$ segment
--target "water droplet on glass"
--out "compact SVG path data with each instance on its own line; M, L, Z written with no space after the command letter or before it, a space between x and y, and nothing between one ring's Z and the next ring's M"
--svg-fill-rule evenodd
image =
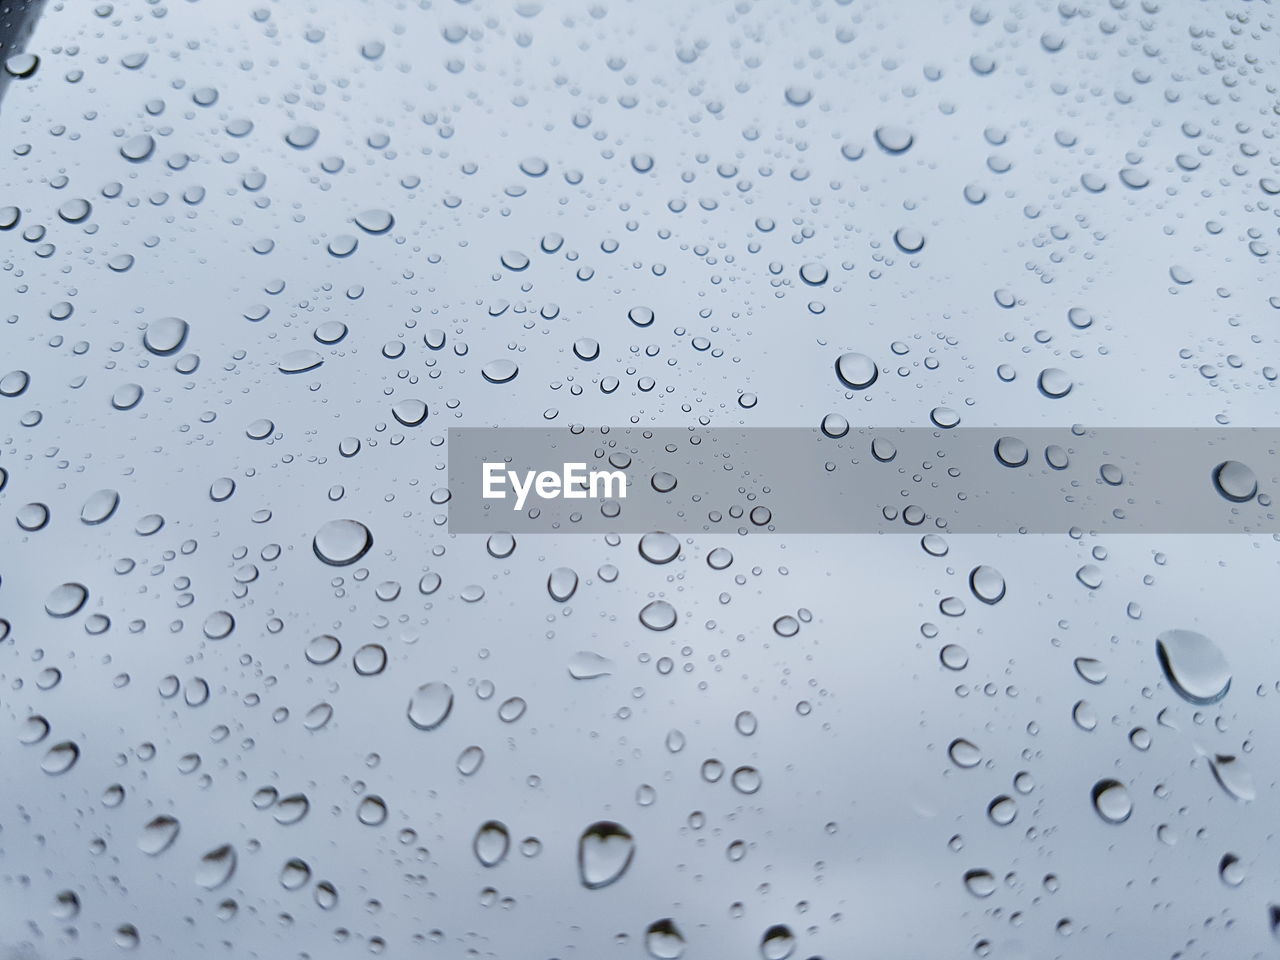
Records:
M216 889L229 881L235 870L237 859L235 851L230 845L223 845L207 852L200 860L195 873L195 883L208 890Z
M993 567L985 565L979 565L971 571L969 581L971 590L975 596L983 602L989 604L996 604L1005 597L1006 587L1005 580L1000 572Z
M483 366L481 370L482 375L486 381L496 384L506 383L514 379L518 373L518 366L513 360L503 358L491 361Z
M640 555L651 563L661 565L672 561L680 554L680 545L678 539L669 533L661 532L651 532L642 536L638 547Z
M1115 779L1102 779L1092 787L1091 796L1094 808L1102 819L1108 823L1117 824L1125 822L1132 814L1132 802L1126 788Z
M854 352L850 352L841 355L836 362L836 372L840 381L850 389L859 390L865 389L873 384L878 376L878 370L874 362L866 355Z
M1214 485L1219 494L1231 502L1241 503L1251 501L1258 492L1258 482L1255 474L1247 465L1235 460L1228 460L1221 463L1214 468L1212 475Z
M645 626L654 631L664 631L674 626L677 620L677 615L674 607L668 602L661 600L655 600L644 606L639 615L640 622Z
M603 888L618 880L625 872L632 861L635 851L635 843L631 833L619 824L612 821L600 821L588 826L579 839L578 852L579 873L582 884L589 889Z
M682 957L685 946L685 939L672 919L666 918L654 922L647 928L645 936L645 947L650 956L658 960L678 960Z
M951 759L957 766L966 769L976 767L982 758L981 752L975 744L963 738L957 738L951 742L948 748L948 752Z
M445 682L433 681L418 687L414 692L409 703L407 714L410 721L417 729L425 731L433 730L444 722L451 712L454 700L453 690Z
M83 607L88 598L88 590L80 583L68 582L55 587L46 598L45 609L50 616L64 618L72 616Z
M602 655L589 651L579 651L570 658L568 669L570 676L579 680L593 679L609 675L614 665L612 661Z
M1222 699L1230 689L1231 675L1226 659L1216 645L1206 636L1189 630L1173 629L1162 633L1157 637L1156 646L1158 660L1167 678L1177 693L1191 703L1202 705L1214 703Z
M143 336L143 342L147 350L156 355L163 356L173 354L183 346L189 331L189 325L185 320L175 317L168 317L149 322Z
M473 840L473 850L480 863L487 868L495 867L505 859L510 849L510 837L508 829L503 823L491 819L480 826Z
M315 535L313 541L313 550L316 556L325 563L334 566L342 566L354 563L366 554L373 544L371 533L365 525L355 520L347 519L337 519L325 523Z
M176 818L166 815L161 815L154 818L144 826L142 835L139 839L138 846L143 853L152 856L158 855L171 846L176 839L180 830L180 824Z

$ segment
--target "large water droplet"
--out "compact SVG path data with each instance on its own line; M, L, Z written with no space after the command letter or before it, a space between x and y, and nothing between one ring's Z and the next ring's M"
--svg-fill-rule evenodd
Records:
M1220 495L1232 502L1241 503L1251 501L1258 491L1258 481L1252 469L1239 461L1227 460L1215 467L1212 474L1214 486Z
M414 692L408 705L407 716L413 726L420 730L429 731L441 725L450 714L454 700L453 691L447 683L434 681L419 686Z
M651 532L642 536L639 542L639 552L642 557L652 563L661 565L672 561L680 554L680 544L677 538L669 533L661 532Z
M854 352L843 353L837 360L835 367L838 378L845 386L855 390L862 390L872 385L878 377L878 369L874 361L869 357L863 354Z
M797 944L796 938L789 927L780 924L771 927L763 934L760 945L760 952L764 960L786 960L793 954Z
M589 651L579 651L570 658L568 670L572 678L582 680L593 679L609 675L614 663L602 655Z
M976 897L983 898L989 897L995 892L996 886L995 878L990 871L982 869L976 869L965 872L963 879L964 883L967 890Z
M359 560L371 547L373 542L371 534L365 525L353 519L337 519L325 523L315 535L313 542L313 550L316 556L325 563L335 566L349 565Z
M661 600L655 600L644 606L641 610L639 616L640 622L651 630L662 631L669 629L674 626L677 620L677 615L674 607L668 602Z
M41 769L48 775L59 775L67 772L75 765L79 758L80 752L78 745L70 741L65 741L51 746L41 762Z
M1091 796L1095 810L1104 821L1114 824L1124 823L1132 814L1132 801L1126 788L1119 782L1113 779L1102 779L1092 787Z
M300 349L288 353L281 358L277 366L281 373L296 374L306 372L320 367L324 362L323 358L317 351L309 349Z
M510 849L510 837L508 829L503 823L491 819L480 826L473 840L473 850L480 863L487 868L495 867L505 859Z
M632 861L635 851L635 842L629 831L614 821L599 821L589 826L582 834L579 841L578 858L579 873L582 884L589 889L598 889L610 885L623 875Z
M914 139L913 134L905 128L897 125L884 125L877 128L874 132L874 139L881 149L890 154L898 154L906 151L913 145Z
M229 845L223 845L206 853L201 859L196 869L195 882L205 889L212 890L224 885L233 876L236 866L237 858L234 848Z
M68 582L55 587L45 599L45 611L51 616L59 618L70 617L80 610L88 599L88 589L81 584L72 582Z
M1178 694L1191 703L1205 705L1220 701L1229 690L1231 679L1229 667L1224 656L1214 643L1204 635L1189 630L1173 629L1159 634L1156 643L1158 660L1167 678Z
M645 933L645 946L650 956L658 960L679 960L683 954L685 943L683 936L672 919L666 918L651 923Z
M949 756L956 765L962 768L973 768L981 761L982 755L980 750L974 743L962 738L957 738L951 742L948 748Z
M143 341L145 347L153 354L163 356L173 354L182 347L188 335L189 325L185 320L175 317L166 317L150 322L144 332Z
M980 565L972 569L969 579L971 590L976 597L987 604L996 604L1005 596L1006 588L1006 583L1001 573L993 567L985 565Z
M481 370L482 375L486 381L496 384L506 383L514 379L518 373L518 366L514 361L504 358L491 361L484 365Z
M579 578L575 571L568 567L557 567L551 571L548 577L547 586L548 592L552 599L558 602L566 602L573 596L578 586Z
M154 818L144 826L142 835L139 839L138 846L143 853L152 856L158 855L171 846L176 839L180 831L180 824L176 818L166 815L161 815Z
M85 524L94 525L103 523L113 515L119 505L120 497L117 491L110 489L104 489L94 492L84 503L81 510L81 519Z

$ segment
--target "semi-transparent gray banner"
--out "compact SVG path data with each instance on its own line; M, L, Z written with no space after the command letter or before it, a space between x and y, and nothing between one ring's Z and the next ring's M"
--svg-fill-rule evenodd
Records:
M1062 533L1075 529L1114 533L1278 533L1280 528L1270 494L1276 485L1280 429L1120 428L961 428L951 429L851 427L829 417L820 428L613 428L460 428L449 433L449 530L456 533L602 533L746 531L781 533Z

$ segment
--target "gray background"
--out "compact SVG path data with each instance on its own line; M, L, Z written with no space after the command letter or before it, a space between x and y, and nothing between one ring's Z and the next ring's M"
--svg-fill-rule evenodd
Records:
M0 398L0 757L0 948L17 957L228 956L644 957L647 926L672 917L691 957L759 956L766 929L787 925L796 957L1271 957L1270 904L1280 900L1275 830L1275 542L1270 536L958 536L935 558L912 537L696 536L668 566L645 562L634 536L522 536L507 558L447 529L445 435L450 426L813 426L833 411L858 424L922 427L944 405L971 427L1275 426L1277 32L1264 3L451 3L122 2L48 4L28 45L40 68L9 83L0 112L0 204L20 207L18 226L0 233L0 373L27 371L25 392ZM1186 703L1161 674L1154 637L1176 627L1207 634L1231 665L1231 692L1212 707ZM617 819L635 835L634 862L614 885L587 890L576 876L577 837L598 819ZM373 549L349 568L321 564L311 538L337 517L367 524ZM452 685L455 706L437 730L417 731L405 716L412 691L433 680ZM471 838L489 818L508 824L514 849L498 867L478 863ZM1104 823L1089 796L1104 777L1123 782L1134 806L1126 823ZM191 324L184 346L170 357L147 352L142 330L169 315ZM303 821L284 826L252 800L263 786L310 801ZM200 857L226 843L238 854L234 875L212 892L198 885ZM877 383L848 392L832 366L848 350L877 360ZM1256 799L1233 797L1210 772L1212 754L1240 757ZM1008 594L994 606L973 599L966 577L980 563L1002 571ZM89 601L66 620L47 615L45 598L63 581L84 584ZM151 857L137 843L159 814L181 822L174 845ZM82 524L81 506L98 489L118 490L121 505L104 524ZM613 662L609 676L575 681L568 666L585 649ZM637 615L654 598L673 604L677 626L655 633ZM568 604L547 596L548 572L564 565L581 579ZM324 667L305 658L312 636L339 636L343 653ZM1051 401L1035 385L1042 369L1063 369L1074 389ZM876 145L877 126L906 127L915 143L897 155ZM387 650L380 675L359 676L352 658L367 643ZM394 214L392 230L371 236L352 219L372 207ZM958 736L980 746L982 763L963 770L946 753ZM404 428L391 409L405 398L427 402L427 421ZM998 827L985 809L1001 794L1016 797L1017 819ZM510 383L489 384L480 368L504 357L520 366ZM356 813L369 793L386 801L385 823L365 826ZM290 858L309 864L311 881L291 891L279 879ZM156 140L149 159L130 163L119 148L142 133ZM971 895L962 878L980 868L997 878L991 897ZM316 349L324 366L285 375L281 359ZM1079 656L1103 661L1108 678L1093 686L1072 667ZM203 627L218 610L234 614L235 630L215 642ZM758 768L759 792L735 791L728 770ZM313 332L334 319L350 328L340 344L318 344ZM1239 856L1245 880L1230 887L1217 869L1224 854ZM133 410L114 410L110 398L127 383L144 390ZM80 748L71 770L47 774L62 742ZM30 502L52 514L39 532L17 525ZM467 745L487 754L473 777L455 769ZM968 649L964 670L939 663L947 643ZM900 227L924 234L917 254L894 245ZM307 150L283 139L300 124L319 131ZM57 212L76 198L93 204L79 223ZM1080 699L1099 718L1090 732L1072 720ZM602 345L589 363L571 349L584 336ZM220 476L238 485L224 503L208 496ZM509 724L498 709L514 696L528 709ZM723 545L735 562L715 571L704 558ZM327 251L344 234L360 241L348 258ZM46 717L51 732L30 745L31 715ZM717 784L699 773L709 757L728 768ZM317 704L334 710L326 727L306 729ZM320 880L338 889L334 908L316 903ZM637 304L657 315L645 329L627 320ZM828 271L820 287L800 279L806 263ZM734 729L744 709L759 720L752 737ZM1100 568L1096 590L1076 579L1083 564ZM945 597L964 598L962 617L939 612ZM148 537L134 531L152 513L166 522Z

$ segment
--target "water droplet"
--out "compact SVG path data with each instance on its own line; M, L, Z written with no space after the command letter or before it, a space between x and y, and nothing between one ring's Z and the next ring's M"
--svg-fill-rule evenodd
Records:
M1094 808L1103 820L1112 824L1124 823L1132 814L1132 802L1126 788L1115 779L1104 779L1097 782L1092 788L1091 795Z
M651 532L642 536L638 547L640 555L651 563L659 565L669 563L679 555L681 547L677 538L669 533L661 532Z
M1241 503L1251 501L1258 492L1258 482L1255 474L1247 465L1235 460L1227 460L1215 467L1212 474L1214 485L1220 495L1232 502Z
M895 243L903 253L917 253L925 246L925 237L918 229L903 227L896 230L893 237Z
M1090 683L1095 685L1103 683L1107 677L1107 673L1102 663L1098 660L1090 658L1079 657L1074 660L1075 669L1080 677Z
M764 960L786 960L793 954L797 944L796 938L789 927L780 924L773 926L766 930L762 937L760 945L760 952Z
M166 815L161 815L154 818L144 826L142 835L139 839L138 846L143 853L152 856L158 855L171 846L176 839L180 831L180 824L176 818Z
M30 376L25 370L14 370L0 378L0 396L9 397L16 397L25 392L30 382Z
M311 868L306 862L298 858L290 858L282 867L279 880L283 888L291 891L299 889L307 884L311 878Z
M738 792L748 795L755 794L762 787L762 777L756 768L749 766L743 766L736 769L731 776L730 781L733 786Z
M485 756L484 751L478 746L473 745L465 748L459 755L456 766L459 772L465 776L470 776L476 773L483 763Z
M1239 759L1234 756L1216 754L1210 760L1211 770L1215 779L1228 794L1240 802L1250 802L1256 799L1256 789L1253 776Z
M147 350L158 356L166 356L177 352L185 343L189 330L189 325L185 320L175 317L166 317L150 322L143 335L143 343Z
M297 149L305 149L310 147L318 140L319 132L317 128L307 125L296 125L285 134L285 142Z
M557 567L551 571L548 577L547 586L548 592L552 599L558 602L566 602L575 594L579 581L578 576L575 571L567 567Z
M839 439L848 434L850 427L848 420L840 414L832 413L825 415L821 423L821 429L824 435L833 439Z
M964 875L963 881L966 888L974 897L983 898L991 896L996 891L996 881L991 872L983 869L968 870Z
M988 807L988 815L992 822L999 826L1006 826L1010 824L1016 819L1017 811L1017 804L1012 798L1006 795L1001 795L993 799Z
M1167 678L1177 693L1191 703L1202 705L1214 703L1222 699L1229 690L1231 679L1230 669L1224 656L1215 644L1206 636L1189 630L1173 629L1159 634L1156 643L1158 660Z
M410 398L400 401L393 405L392 412L395 419L402 425L408 427L417 426L424 422L428 415L428 406L423 400Z
M313 551L320 560L329 565L342 566L354 563L364 556L372 546L373 540L370 532L365 525L355 520L347 519L330 520L322 526L313 539Z
M579 680L593 679L609 675L614 665L612 661L602 655L589 651L579 651L570 658L568 669L570 676Z
M628 319L635 325L639 327L648 327L654 322L655 316L654 311L646 306L637 306L631 308L628 312Z
M216 889L229 881L235 871L237 859L234 848L229 845L223 845L206 853L201 859L196 869L195 882L200 886L209 890Z
M1025 465L1029 458L1029 451L1027 445L1018 438L1007 436L999 439L995 446L995 454L1000 463L1006 466L1015 468Z
M500 261L504 267L513 271L517 272L525 270L530 265L530 260L528 256L522 252L515 250L508 250L501 255Z
M58 208L58 216L67 223L77 223L86 219L92 213L92 205L86 200L78 198L67 201Z
M215 611L208 616L203 625L203 633L209 640L223 640L234 630L235 624L234 616L226 611Z
M385 233L391 229L394 224L394 217L388 210L374 208L366 210L356 215L355 222L365 232L376 235Z
M41 762L41 769L48 775L59 775L67 772L75 765L79 758L80 752L78 745L70 741L65 741L51 746Z
M988 604L996 604L1005 597L1006 583L1001 573L993 567L985 565L980 565L972 569L969 579L971 591L981 601Z
M115 513L120 501L119 492L109 489L103 489L95 492L84 503L81 510L81 521L88 525L97 525L105 522Z
M635 852L635 843L631 833L619 824L612 821L600 821L588 826L579 839L578 856L579 873L582 884L589 889L599 889L614 883L624 874L631 863Z
M152 135L144 133L133 136L122 144L119 150L121 156L132 162L143 162L151 156L155 147L155 141Z
M316 369L323 364L324 359L317 351L309 349L299 349L288 353L282 357L278 364L280 372L288 374L297 374Z
M355 672L361 676L375 676L381 674L387 665L387 651L382 645L375 643L367 643L357 649L352 661Z
M480 826L473 840L473 850L480 863L487 868L495 867L505 859L510 849L510 837L508 829L503 823L491 819Z
M909 149L914 143L913 134L905 128L897 125L884 125L877 128L874 132L874 138L879 147L886 152L892 154L902 153Z
M963 738L957 738L951 742L948 748L948 752L951 759L957 766L966 769L973 768L981 762L982 756L981 752L975 744Z
M1218 869L1220 877L1223 883L1230 887L1238 887L1245 881L1246 873L1243 863L1236 855L1228 853L1221 858Z
M134 383L126 383L117 388L112 394L111 403L114 409L121 411L131 410L139 404L143 397L144 392L141 385Z
M519 372L517 364L512 360L503 358L491 361L482 367L481 372L485 380L491 383L500 384L509 382L515 378Z
M639 617L641 623L648 628L655 631L663 631L669 629L677 623L677 615L674 607L669 603L662 600L655 600L644 606L640 612Z
M309 641L306 650L306 660L315 665L322 665L330 663L338 657L341 651L341 644L337 637L326 634L316 636Z
M707 562L708 566L715 570L723 570L729 567L733 562L733 555L727 548L721 547L715 547L707 554Z
M1038 386L1041 393L1048 398L1056 399L1064 397L1073 389L1073 383L1066 372L1058 368L1046 368L1039 373Z
M379 826L386 821L388 814L387 806L381 797L374 795L370 795L363 798L357 808L356 814L358 822L367 826Z
M62 618L70 617L79 611L84 605L88 598L88 590L80 583L68 582L55 587L49 594L45 601L45 610L51 617Z
M420 686L414 691L408 706L407 716L413 726L420 730L427 731L432 730L441 725L448 717L452 709L454 697L451 687L445 682L433 681Z
M7 58L4 62L4 68L6 73L16 78L27 78L34 74L40 64L40 59L36 54L25 52L15 54ZM16 17L21 12L21 8L11 14Z
M678 960L682 957L686 942L672 919L666 918L654 922L647 928L645 936L645 946L650 956L658 960Z
M874 362L866 355L854 352L850 352L841 355L836 362L836 372L840 381L850 389L859 390L865 389L873 384L878 377L878 370Z

